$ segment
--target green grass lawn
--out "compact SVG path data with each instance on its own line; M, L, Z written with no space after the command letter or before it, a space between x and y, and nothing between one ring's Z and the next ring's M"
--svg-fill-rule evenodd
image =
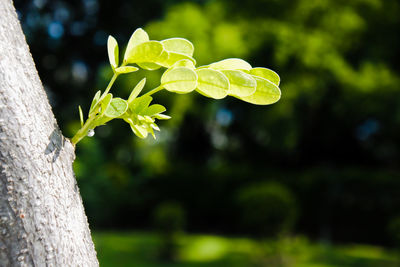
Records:
M334 246L308 242L307 239L299 237L283 239L279 241L258 241L247 238L236 238L208 235L181 234L177 239L176 246L176 262L164 262L157 259L162 244L161 240L155 233L139 232L95 232L93 236L100 265L105 267L110 266L114 267L123 266L186 266L190 267L195 266L281 266L316 267L383 267L400 266L395 253L376 246L364 245L356 245Z

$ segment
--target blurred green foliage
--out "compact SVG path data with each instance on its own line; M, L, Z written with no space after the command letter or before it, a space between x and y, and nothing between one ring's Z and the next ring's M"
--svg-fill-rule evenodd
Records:
M176 202L166 202L158 205L155 209L153 214L154 226L160 237L161 242L158 254L159 259L167 262L171 262L176 260L177 256L177 240L182 232L184 228L185 224L185 214L184 210L180 204Z
M129 128L116 121L96 131L96 139L86 138L78 148L75 169L90 223L95 228L145 228L151 225L153 208L170 199L184 204L188 231L212 231L248 234L236 201L237 193L250 184L273 182L288 189L294 196L282 197L282 204L295 200L299 215L292 231L326 241L394 244L388 226L400 209L400 174L398 166L400 159L400 76L400 34L400 3L396 0L326 0L322 1L290 0L203 1L153 0L138 2L119 0L15 1L30 47L56 116L65 135L70 137L79 126L76 105L90 102L91 97L111 76L104 53L107 34L112 33L125 44L134 28L144 27L155 40L178 36L190 39L196 48L194 55L200 65L228 57L242 57L255 66L269 66L281 75L282 98L279 103L266 107L257 107L231 100L213 101L194 95L172 97L161 92L156 101L169 107L169 113L174 119L160 125L162 132L155 140L133 138ZM135 84L144 76L150 75L145 91L157 86L161 73L139 71L116 83L116 91L125 98ZM361 267L365 261L354 259Z
M235 266L239 267L250 266L291 267L340 267L344 266L353 267L390 267L398 266L398 260L393 252L377 246L356 245L336 246L312 243L303 237L289 238L272 241L256 241L246 238L236 238L211 235L183 235L177 240L178 246L178 258L176 263L168 263L157 261L155 255L161 243L159 238L155 233L133 232L95 232L93 236L98 254L100 265L116 267L129 266L205 266L209 267L218 266ZM278 247L278 251L271 251L271 247Z
M287 234L293 226L297 213L296 202L291 192L287 188L280 184L276 183L264 183L262 184L255 184L241 188L238 194L237 199L241 212L241 218L244 228L243 230L251 233L257 237L278 237L283 234Z

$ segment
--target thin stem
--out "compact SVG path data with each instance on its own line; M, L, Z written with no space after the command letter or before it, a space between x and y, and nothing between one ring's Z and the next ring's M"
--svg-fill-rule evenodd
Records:
M88 119L77 133L72 137L71 142L74 145L76 145L80 140L86 136L87 136L88 132L90 129L89 127L93 121L96 117L96 115L90 116L90 113ZM111 79L104 92L101 96L99 100L93 109L94 110L96 110L102 99L107 95L118 76L120 74L114 73Z
M92 116L87 120L79 131L72 137L71 142L74 146L83 138L86 136L87 136L88 132L90 129L89 127L92 122L95 118L97 116Z
M110 90L112 86L117 78L119 74L118 75L115 71L110 81L103 94L102 93L102 97L100 99L104 98L105 94L106 96L107 94Z
M163 89L165 88L161 85L157 87L142 95L143 96L149 96L157 92L162 90Z

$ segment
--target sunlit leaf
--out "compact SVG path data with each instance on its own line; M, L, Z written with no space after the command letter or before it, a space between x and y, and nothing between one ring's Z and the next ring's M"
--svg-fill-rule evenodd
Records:
M146 138L148 134L148 131L143 127L139 125L134 124L134 122L130 119L125 119L126 122L128 122L131 128L135 135L136 135L140 138Z
M128 107L127 101L124 100L120 98L114 98L108 106L105 112L105 116L112 118L116 118L120 116L125 113Z
M183 94L184 93L188 93L192 91L196 88L197 84L197 75L195 71L191 69L184 67L176 67L166 71L161 78L161 83L163 87L167 90L171 92L179 93Z
M143 88L146 82L146 78L143 78L135 87L132 91L127 101L129 102L127 103L130 103L139 95Z
M267 68L258 67L250 70L250 74L255 75L253 76L258 76L262 78L266 79L270 81L276 85L279 86L280 82L280 78L278 74L272 70L271 70Z
M149 123L147 126L146 124L146 128L148 132L152 135L155 140L156 138L156 137L153 129Z
M194 61L192 61L188 59L184 59L180 60L174 63L172 67L174 68L175 67L184 67L195 70L195 66L193 62Z
M119 51L118 44L115 38L110 35L108 38L107 45L109 60L110 63L113 69L117 68L118 67L119 59Z
M151 128L153 128L155 130L160 131L160 129L157 124L153 123L150 124Z
M94 108L97 104L99 100L101 93L100 89L95 95L92 101L89 112L89 116L92 113Z
M113 94L109 93L101 100L101 110L100 114L102 115L107 109L112 100L112 95Z
M170 52L175 52L187 55L187 56L191 57L193 56L194 48L193 44L189 41L183 38L172 38L161 41L161 42L164 46L165 49Z
M136 67L130 66L121 66L123 67L119 67L115 69L115 72L119 74L122 74L134 72L138 70L140 70Z
M150 41L149 40L148 34L143 30L144 29L138 28L131 36L128 42L128 43L124 56L124 61L128 61L127 60L132 49L136 46L142 43Z
M148 107L152 100L152 97L147 95L145 95L135 99L134 101L130 103L130 107L133 112L137 114L140 114Z
M228 59L227 59L210 64L208 67L209 68L217 70L245 70L250 71L252 67L251 66L250 64L243 60L238 58L230 58Z
M80 105L78 107L80 119L81 127L83 127L84 122L82 109Z
M229 81L227 77L221 72L216 70L208 69L197 69L196 72L198 76L198 85L196 91L208 97L216 99L221 99L227 96L229 88Z
M150 106L145 110L144 115L151 116L161 113L167 110L166 109L164 106L158 104L154 104Z
M228 93L230 95L242 97L243 96L248 96L254 93L256 89L257 84L255 80L252 76L241 71L235 70L222 70L221 72L227 77L230 83L230 85Z
M137 63L139 67L143 68L141 69L150 70L156 70L162 67L162 66L155 63L147 62L143 62L141 63Z
M166 120L172 118L170 116L163 114L156 114L155 113L154 118L156 118L160 120Z
M160 42L154 41L149 41L140 44L131 49L128 53L126 60L127 63L130 63L157 62L162 54L164 50L163 46Z
M149 116L145 114L143 114L144 116L143 117L145 122L149 124L154 122L155 120Z
M195 66L196 62L195 59L192 58L184 54L179 53L175 52L168 52L168 57L164 58L162 58L160 57L157 62L157 64L161 65L167 68L168 68L172 67L175 63L181 60L185 59L191 61Z
M253 76L255 79L257 83L257 87L255 93L249 96L243 97L237 97L240 99L247 102L254 104L261 105L265 105L272 104L276 102L280 99L281 93L281 92L278 86L268 80L261 78L257 76Z

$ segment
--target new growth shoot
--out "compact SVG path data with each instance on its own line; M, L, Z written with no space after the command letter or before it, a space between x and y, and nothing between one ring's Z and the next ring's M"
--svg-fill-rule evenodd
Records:
M110 35L108 39L108 55L113 75L104 92L98 91L93 98L86 121L85 122L81 106L79 110L81 127L71 140L74 145L86 136L92 136L96 127L105 124L113 119L122 119L129 124L134 134L141 138L146 138L150 133L155 139L154 130L160 131L155 120L171 119L163 113L167 110L164 106L157 104L151 104L153 98L150 96L164 89L173 93L184 94L195 91L209 98L222 99L229 95L250 103L258 105L266 105L274 103L280 99L281 93L279 88L280 78L277 73L269 69L260 67L254 68L244 60L236 58L230 58L204 66L196 67L196 62L193 57L194 47L190 41L182 38L172 38L160 41L150 40L148 35L143 29L139 28L132 35L128 43L122 62L120 63L118 42ZM115 97L109 92L119 75L135 72L141 68L147 70L154 70L165 67L159 86L139 96L146 82L145 77L136 85L127 100Z

